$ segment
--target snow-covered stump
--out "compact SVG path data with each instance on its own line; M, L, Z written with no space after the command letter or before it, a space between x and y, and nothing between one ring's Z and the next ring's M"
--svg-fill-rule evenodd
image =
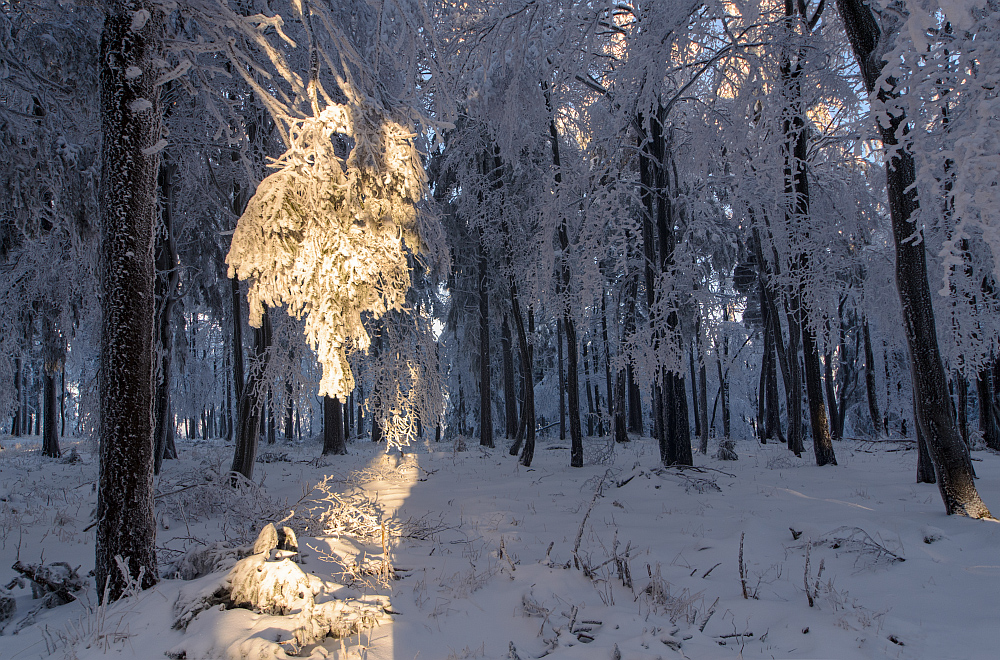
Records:
M260 533L250 555L238 561L227 574L216 573L201 579L181 591L174 606L175 628L187 630L189 639L171 650L170 655L194 660L198 658L244 658L249 652L258 653L265 652L276 658L293 656L329 637L343 638L374 626L384 615L386 604L379 599L369 602L321 599L328 586L316 576L305 573L298 564L297 540L292 530L286 527L279 530L269 523ZM234 634L219 635L215 630L237 630ZM246 618L246 609L256 613L257 617ZM222 622L227 617L234 619L235 625ZM269 638L260 637L266 631Z

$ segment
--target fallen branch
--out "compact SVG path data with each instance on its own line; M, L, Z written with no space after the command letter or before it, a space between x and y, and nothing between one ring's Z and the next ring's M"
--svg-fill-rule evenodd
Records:
M574 563L577 569L581 569L581 561L578 554L585 528L586 523L597 501L602 495L603 488L605 483L612 475L612 471L609 469L598 483L584 517L581 523L576 536L572 553L574 559Z
M77 599L71 592L80 590L83 584L78 575L76 569L72 569L67 562L55 562L49 565L43 564L25 564L17 560L11 568L30 580L38 586L43 595L51 593L57 596L66 604Z

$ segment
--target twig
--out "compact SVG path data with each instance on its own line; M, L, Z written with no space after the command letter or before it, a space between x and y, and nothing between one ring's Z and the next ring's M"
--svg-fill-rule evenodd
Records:
M703 633L710 619L714 614L716 610L716 607L719 601L719 597L718 596L708 610L706 614L699 625L699 631Z
M754 634L751 630L751 632L741 633L734 633L715 636L721 639L735 638L740 637L745 637L749 638L754 636Z
M598 499L602 494L603 487L606 480L613 474L609 468L601 479L598 484L595 490L591 501L578 530L576 537L572 554L573 554L575 566L579 569L581 563L579 559L578 554L585 528L586 523Z
M810 557L811 541L806 544L805 560L804 581L805 589L809 606L810 607L814 607L814 600L809 582L810 562Z
M202 483L194 484L185 486L170 492L158 494L154 496L154 500L158 500L158 499L183 492L187 490L201 486L205 486L210 484L213 482L206 482Z
M746 577L746 570L744 562L744 539L745 533L741 533L740 547L739 552L739 571L743 597L745 600L749 598L747 590Z
M721 565L721 561L709 569L701 576L703 580L704 579L707 578L710 573L716 568Z

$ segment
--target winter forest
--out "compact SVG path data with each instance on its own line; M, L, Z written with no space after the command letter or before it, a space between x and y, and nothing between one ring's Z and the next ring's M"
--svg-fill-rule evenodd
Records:
M0 658L357 659L994 658L1000 559L1000 411L1000 3L981 0L0 0Z

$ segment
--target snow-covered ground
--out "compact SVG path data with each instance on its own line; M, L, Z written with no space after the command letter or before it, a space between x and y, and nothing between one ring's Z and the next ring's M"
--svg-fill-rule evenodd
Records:
M695 455L695 470L661 469L655 445L646 438L609 451L604 440L589 440L587 467L570 469L568 443L542 439L532 469L522 468L504 449L455 451L452 444L414 446L405 456L387 457L368 442L351 444L349 457L319 457L319 446L261 446L272 462L256 464L255 486L239 496L219 480L233 449L210 443L180 443L181 460L167 462L157 485L160 562L177 561L180 551L226 541L231 545L251 544L265 522L285 519L298 535L302 569L310 578L317 603L337 597L349 611L373 615L378 625L353 636L299 649L302 655L343 659L581 658L637 660L661 658L995 658L1000 601L1000 524L946 517L935 486L914 484L916 454L907 444L846 441L836 444L839 467L816 468L780 446L738 442L739 461L724 462ZM214 606L196 614L184 631L172 628L181 604L194 602L224 581L223 570L191 581L172 579L107 608L97 608L92 579L74 602L24 618L36 604L29 585L12 587L18 606L0 638L0 658L162 658L279 657L291 650L296 618ZM93 566L96 456L86 444L64 442L64 457L75 447L79 462L43 459L37 442L2 439L0 453L0 585L15 579L12 563L66 562L84 576ZM1000 514L1000 456L986 452L974 453L982 498ZM217 547L220 570L233 563ZM386 579L385 549L396 579Z

